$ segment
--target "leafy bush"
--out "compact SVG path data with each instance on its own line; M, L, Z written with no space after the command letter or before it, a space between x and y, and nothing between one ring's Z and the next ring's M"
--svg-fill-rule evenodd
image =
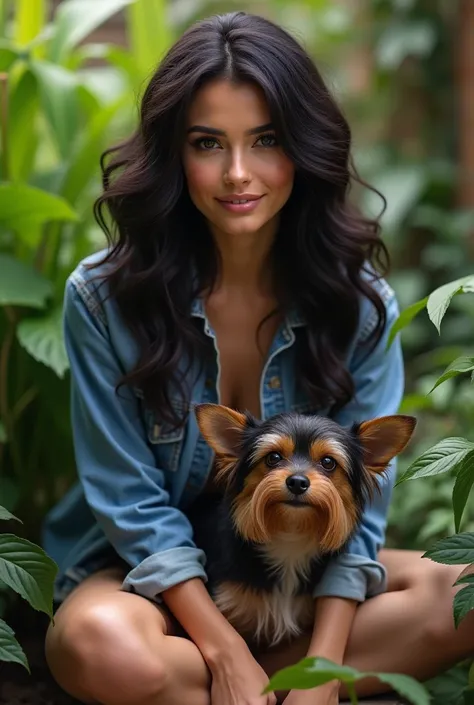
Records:
M26 600L35 609L44 612L52 618L53 588L57 567L41 548L27 540L8 533L1 533L0 538L0 580ZM19 663L29 670L27 658L16 638L13 631L4 620L0 618L0 661L7 661ZM0 506L0 520L16 520L14 516L4 508Z
M68 364L62 337L62 302L65 279L80 259L105 243L93 219L92 204L100 189L99 155L110 142L129 132L136 119L136 99L145 76L169 40L165 31L164 0L143 1L123 0L67 0L60 3L49 25L46 21L52 3L36 0L33 13L30 0L15 3L11 22L4 23L0 49L0 129L2 137L0 199L0 499L7 508L25 517L25 535L37 537L43 512L58 500L75 476L75 470L69 420L69 386L65 379ZM113 14L128 6L132 52L116 46L83 43L86 37Z

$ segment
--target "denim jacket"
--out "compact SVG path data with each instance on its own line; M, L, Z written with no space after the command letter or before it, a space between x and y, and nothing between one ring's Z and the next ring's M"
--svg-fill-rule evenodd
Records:
M66 286L64 324L66 345L70 363L72 391L72 422L76 461L80 481L47 516L44 528L44 547L60 566L55 597L59 603L78 582L118 555L129 568L122 587L158 602L163 591L183 581L197 577L206 580L205 554L194 545L192 529L185 511L205 486L213 461L212 453L198 430L192 407L196 402L218 403L219 358L217 350L212 364L198 373L186 411L191 411L183 428L173 429L146 406L139 390L122 387L117 394L115 388L118 379L135 365L138 350L112 298L106 297L105 282L97 277L101 268L88 269L86 265L98 261L103 252L85 259L70 276ZM347 366L355 382L355 397L332 418L343 425L397 412L403 393L403 363L399 339L386 351L388 333L399 312L394 293L383 279L375 284L388 312L386 330L375 348L367 342L377 322L374 306L361 296L358 330L348 349ZM314 588L314 596L337 596L361 601L385 590L386 574L376 557L384 541L387 513L396 469L393 463L379 494L366 509L361 526L345 552L331 562L321 582ZM316 409L297 382L295 371L295 350L303 341L304 321L295 310L284 319L272 342L261 377L260 396L262 419L287 410L330 415L330 409ZM200 299L194 301L189 315L202 319L204 333L216 341ZM174 399L175 409L183 412L183 401Z

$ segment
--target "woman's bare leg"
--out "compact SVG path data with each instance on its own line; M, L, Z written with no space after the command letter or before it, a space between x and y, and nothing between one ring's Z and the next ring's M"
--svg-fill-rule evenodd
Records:
M82 702L107 705L209 705L210 679L207 667L198 649L190 640L173 635L173 625L166 612L144 598L120 590L123 574L119 569L109 569L90 577L77 587L59 608L55 616L55 625L49 627L46 640L46 656L52 674L63 689Z
M474 612L470 613L456 631L453 620L453 601L457 588L452 587L464 566L447 566L434 563L428 559L422 559L421 554L414 551L382 550L379 558L388 570L388 589L386 593L368 600L358 608L345 657L345 663L362 671L395 672L410 675L421 681L428 679L474 653ZM285 649L281 648L259 656L258 660L269 675L286 666L296 662L305 656L309 641L306 635ZM374 679L359 683L357 690L359 695L364 696L382 693L390 688ZM340 693L345 697L347 692L342 688Z

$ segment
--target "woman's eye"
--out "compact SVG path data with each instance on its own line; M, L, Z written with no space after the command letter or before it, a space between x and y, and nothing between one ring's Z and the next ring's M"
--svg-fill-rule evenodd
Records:
M261 146L266 147L271 147L276 146L277 142L276 137L274 134L265 134L267 135L262 135L256 142L260 142Z
M283 458L282 457L279 453L275 452L271 452L266 456L265 460L268 467L274 467L280 463Z
M336 468L337 464L335 460L331 457L330 456L326 456L321 459L320 464L326 471L332 471Z
M198 138L200 139L196 140L195 145L199 148L204 150L207 151L213 150L218 144L216 140L212 138Z

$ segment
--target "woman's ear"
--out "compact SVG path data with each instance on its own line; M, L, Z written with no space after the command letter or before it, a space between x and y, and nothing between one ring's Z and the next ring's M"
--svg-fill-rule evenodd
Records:
M413 416L399 415L391 415L363 422L355 429L364 451L364 464L369 471L376 474L383 472L392 459L404 450L414 431L416 424L416 420Z

